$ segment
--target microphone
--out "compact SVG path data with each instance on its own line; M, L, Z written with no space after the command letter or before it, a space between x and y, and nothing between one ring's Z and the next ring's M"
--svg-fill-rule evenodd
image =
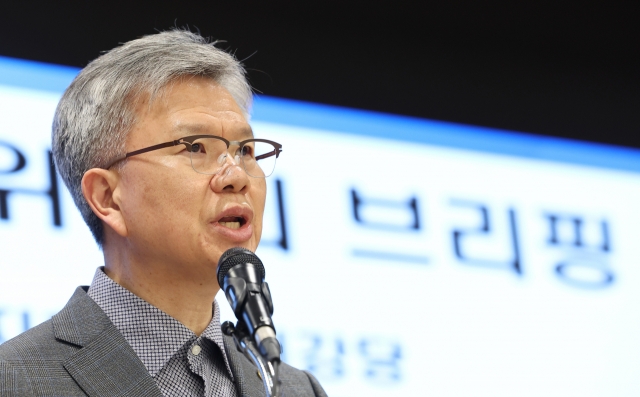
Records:
M217 275L218 281L238 321L240 326L244 325L255 342L262 356L270 362L280 362L281 347L276 337L275 327L271 318L274 310L271 295L268 284L264 281L265 275L264 266L258 257L250 250L240 247L235 247L224 252L218 263Z

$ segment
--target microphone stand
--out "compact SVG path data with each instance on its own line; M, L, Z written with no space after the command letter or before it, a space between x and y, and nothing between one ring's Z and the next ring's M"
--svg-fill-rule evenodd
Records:
M259 352L254 342L246 330L245 326L239 322L238 326L234 326L232 322L227 321L221 325L223 333L229 336L232 336L237 347L258 369L265 391L267 397L280 397L279 378L279 361L270 362L265 360Z

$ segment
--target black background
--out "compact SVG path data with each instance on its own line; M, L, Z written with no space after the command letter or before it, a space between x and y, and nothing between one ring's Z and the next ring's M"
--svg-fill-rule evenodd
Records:
M205 36L227 41L221 45L243 59L255 91L274 96L534 133L622 145L640 147L640 20L635 2L489 1L454 0L433 2L369 1L231 1L133 2L61 1L5 1L0 7L0 55L82 67L105 50L132 39L176 26L197 29Z

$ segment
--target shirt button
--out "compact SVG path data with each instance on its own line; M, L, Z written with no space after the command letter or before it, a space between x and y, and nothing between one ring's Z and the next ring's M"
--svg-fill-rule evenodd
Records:
M198 356L201 351L201 347L198 345L196 345L192 347L191 351L193 355Z

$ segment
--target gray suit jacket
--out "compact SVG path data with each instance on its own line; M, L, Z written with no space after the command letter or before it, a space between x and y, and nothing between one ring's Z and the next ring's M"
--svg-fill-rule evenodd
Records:
M65 307L51 319L37 326L0 346L0 397L19 396L81 396L102 397L129 396L162 396L154 381L134 351L100 308L87 294L85 289L79 287ZM225 336L224 343L236 384L239 396L264 396L265 392L256 367L237 350L232 338ZM283 363L279 374L283 385L283 394L288 397L301 396L326 396L324 390L311 374L293 368Z

